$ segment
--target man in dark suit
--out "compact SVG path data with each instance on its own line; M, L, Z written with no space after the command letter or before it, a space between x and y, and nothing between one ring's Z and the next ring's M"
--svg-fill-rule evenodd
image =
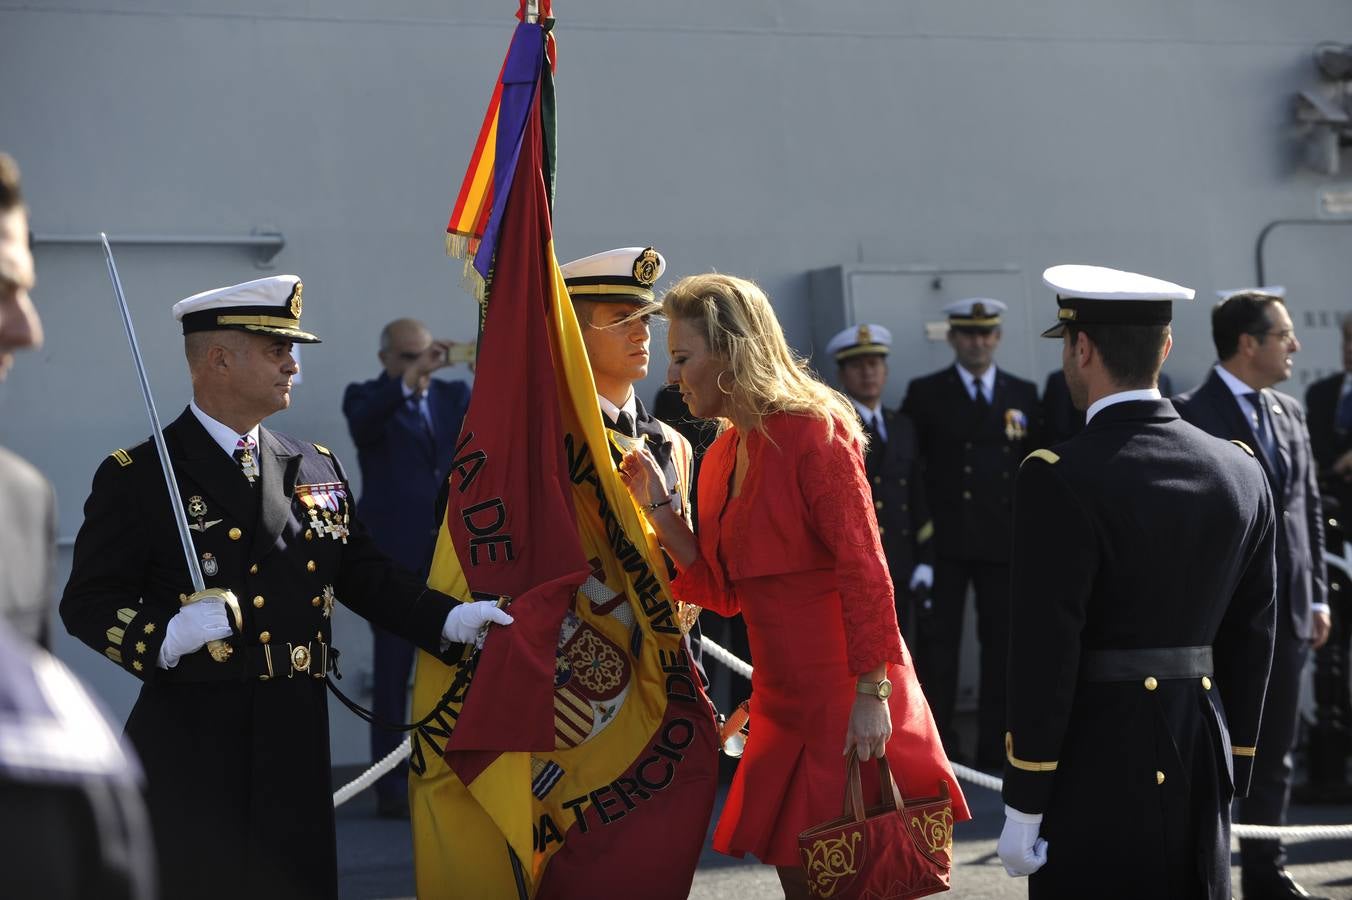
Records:
M1000 317L1007 305L998 300L975 298L948 304L949 340L956 357L954 365L910 382L901 410L915 423L925 470L925 488L935 527L935 575L932 610L920 616L916 658L918 674L949 754L961 758L952 728L958 678L963 615L969 583L975 589L981 673L976 765L993 770L1002 766L1009 613L1009 572L1013 483L1020 460L1040 443L1039 410L1036 385L997 368L993 359L1001 337Z
M0 447L0 733L0 835L0 869L4 874L6 896L71 900L95 896L123 900L147 900L155 896L154 857L138 767L77 679L46 650L55 521L52 488L36 469L18 456ZM29 293L36 280L18 168L11 157L0 152L0 383L14 363L14 351L42 346L43 326Z
M293 342L319 341L300 327L302 285L297 276L274 276L193 296L175 305L193 383L193 402L163 433L187 522L176 522L154 442L111 453L95 474L60 611L69 631L143 683L125 729L146 770L150 813L159 855L161 889L165 897L336 897L337 873L325 678L337 657L329 638L336 600L448 661L457 661L488 623L509 624L512 618L489 601L463 603L426 587L424 578L401 569L379 552L355 513L343 468L329 449L262 428L262 419L290 405ZM193 593L182 542L185 527L207 589Z
M880 324L866 324L846 328L829 339L824 352L835 360L840 384L856 409L868 437L864 466L870 483L878 526L894 587L899 625L908 642L915 642L916 603L926 601L933 584L933 525L926 500L918 445L914 425L906 415L885 409L881 399L887 376L887 359L892 341L890 331Z
M381 332L378 357L384 369L377 378L347 386L342 407L357 451L363 491L356 507L376 546L404 569L426 576L439 527L434 504L442 485L446 481L471 391L465 382L433 379L433 372L452 364L453 341L435 341L421 321L401 319L388 323ZM371 725L370 744L373 764L401 743L403 735L378 724L406 722L409 680L414 656L413 644L373 624L373 713L378 722ZM407 766L403 763L376 782L377 810L384 817L408 818Z
M1346 314L1341 321L1341 351L1343 371L1312 383L1306 392L1307 421L1311 445L1321 478L1328 492L1338 499L1341 516L1352 515L1352 314Z
M1263 473L1246 446L1219 440L1184 422L1156 388L1159 367L1171 349L1172 302L1191 299L1194 291L1149 277L1093 266L1056 266L1044 272L1044 282L1057 294L1058 322L1044 337L1063 337L1063 364L1075 405L1087 412L1087 425L1077 438L1030 454L1018 471L1014 522L1009 707L1003 792L1007 820L996 849L1010 875L1030 875L1029 898L1127 900L1158 897L1230 900L1229 804L1232 793L1244 794L1253 757L1272 647L1275 525L1272 501Z
M1296 738L1301 677L1312 645L1318 647L1327 639L1330 625L1322 560L1323 527L1316 469L1302 407L1296 399L1271 388L1289 377L1300 345L1281 296L1256 289L1230 293L1212 309L1212 330L1219 361L1201 386L1173 400L1182 418L1218 437L1242 440L1253 448L1270 484L1276 511L1277 623L1274 655L1249 797L1238 804L1237 822L1267 825L1284 825L1293 771L1289 754ZM1279 840L1244 839L1241 843L1242 883L1245 900L1310 897L1284 870L1284 852Z

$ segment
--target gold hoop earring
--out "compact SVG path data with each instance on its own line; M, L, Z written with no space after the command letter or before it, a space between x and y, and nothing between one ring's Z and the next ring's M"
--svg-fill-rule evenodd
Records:
M716 379L716 384L721 393L728 396L732 395L733 391L729 389L724 388L721 383L721 379L724 374L729 374L729 370L725 370L720 372Z

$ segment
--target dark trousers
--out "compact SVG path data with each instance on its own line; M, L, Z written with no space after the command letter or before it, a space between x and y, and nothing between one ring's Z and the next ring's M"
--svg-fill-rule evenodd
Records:
M917 616L915 656L918 676L933 713L946 750L951 756L959 751L952 723L957 691L966 592L970 583L975 589L980 663L978 732L975 761L982 768L998 768L1003 765L1010 599L1009 568L1007 564L940 558L936 564L931 608Z
M405 723L408 719L408 687L415 649L410 642L373 626L374 647L373 652L374 684L373 691L373 712L377 720L394 724ZM407 763L402 763L377 781L376 788L378 798L390 802L397 802L407 796ZM372 724L370 732L370 749L373 763L381 759L401 743L406 734Z
M1301 678L1309 652L1309 643L1295 635L1285 600L1279 597L1273 662L1263 709L1248 796L1236 802L1235 821L1247 824L1284 825L1290 794L1292 772L1291 749L1295 740L1299 717L1298 706ZM1284 851L1279 840L1241 839L1241 865L1246 872L1256 872L1284 865Z

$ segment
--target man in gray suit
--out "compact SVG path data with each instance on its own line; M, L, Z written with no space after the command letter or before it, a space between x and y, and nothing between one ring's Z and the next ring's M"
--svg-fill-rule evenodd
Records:
M1212 329L1219 360L1203 385L1173 400L1181 418L1216 436L1249 444L1268 477L1276 513L1277 622L1273 660L1257 743L1248 797L1238 803L1236 821L1249 824L1284 825L1292 775L1290 752L1296 736L1301 676L1312 645L1316 649L1327 640L1331 625L1321 553L1324 542L1317 471L1304 412L1298 400L1271 388L1291 376L1293 355L1302 349L1278 288L1228 292L1212 310ZM1284 853L1279 840L1241 840L1242 889L1245 900L1295 900L1312 897L1284 870Z
M5 740L0 743L0 871L5 873L5 896L62 899L98 896L123 900L150 900L155 894L153 853L147 814L139 791L139 768L75 677L37 643L46 644L54 541L53 492L43 475L21 458L0 446L0 711ZM13 365L15 350L40 347L43 337L41 323L29 294L35 282L26 211L22 201L18 168L11 157L0 152L0 382Z
M0 614L21 634L45 647L49 640L48 609L52 591L55 504L51 487L34 467L0 445ZM21 198L18 167L10 157L0 153L0 383L14 363L14 350L41 347L43 336L41 323L28 293L35 281L33 258L30 251L27 212Z

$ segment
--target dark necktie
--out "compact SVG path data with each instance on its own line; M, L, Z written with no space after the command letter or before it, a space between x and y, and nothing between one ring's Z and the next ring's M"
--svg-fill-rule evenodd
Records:
M1243 395L1251 409L1249 420L1258 441L1280 480L1284 480L1284 463L1280 456L1279 448L1271 431L1270 423L1261 393L1257 392L1250 392Z
M1346 390L1341 396L1337 408L1335 418L1335 427L1338 432L1345 434L1352 430L1352 390Z
M984 386L979 380L974 383L974 402L977 409L983 413L989 409L990 404L986 396Z
M882 440L878 427L878 414L870 413L867 419L865 428L868 438L870 446L881 446Z
M414 414L420 423L421 429L425 437L430 441L434 441L434 436L430 422L427 417L423 412L421 395L414 394L409 397L408 401Z
M634 418L626 411L620 411L617 419L616 430L627 436L636 437L636 430Z
M259 472L256 455L256 445L251 436L245 435L238 440L236 449L233 455L243 474L252 485L256 482Z

